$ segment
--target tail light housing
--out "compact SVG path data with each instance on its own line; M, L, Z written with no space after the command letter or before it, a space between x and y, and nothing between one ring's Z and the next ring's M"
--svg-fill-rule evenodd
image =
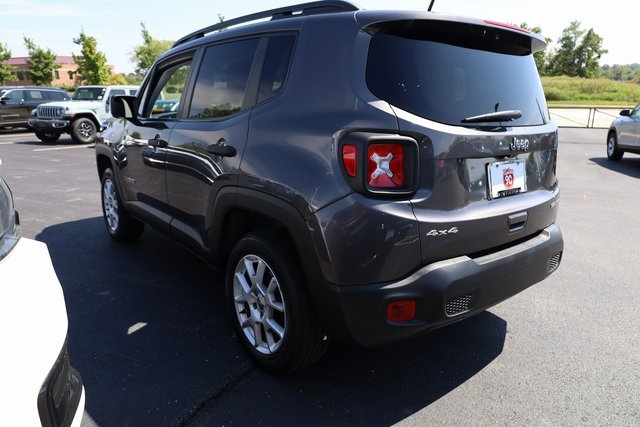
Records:
M391 196L395 195L406 196L414 193L417 187L417 182L419 162L418 153L418 145L415 139L404 135L355 132L343 136L339 142L340 163L346 180L355 191L365 194Z

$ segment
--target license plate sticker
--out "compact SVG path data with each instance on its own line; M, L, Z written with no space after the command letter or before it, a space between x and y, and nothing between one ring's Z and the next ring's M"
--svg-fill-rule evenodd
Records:
M525 160L506 160L508 161L493 162L488 165L488 181L491 199L495 199L519 194L527 191L526 180L526 164Z

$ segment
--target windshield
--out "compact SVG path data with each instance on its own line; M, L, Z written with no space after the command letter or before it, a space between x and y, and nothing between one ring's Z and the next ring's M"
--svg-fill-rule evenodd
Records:
M94 87L88 88L90 87L79 87L75 92L72 98L74 100L102 100L104 95L106 91L106 88Z
M436 37L426 40L417 37L415 33L408 37L403 34L392 34L381 32L374 35L370 45L367 69L367 84L373 94L395 106L414 114L437 122L454 125L477 126L484 122L479 117L486 117L486 125L495 125L495 117L510 116L509 126L541 125L549 121L544 95L533 57L529 52L518 51L505 43L505 50L501 52L498 45L484 51L481 41L464 39L456 39L454 44L449 40L441 41ZM499 112L510 113L501 115L488 115Z

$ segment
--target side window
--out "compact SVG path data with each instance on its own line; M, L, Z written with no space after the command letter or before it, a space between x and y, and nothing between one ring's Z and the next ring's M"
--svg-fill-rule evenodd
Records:
M191 119L208 119L225 117L236 113L242 110L248 80L259 39L250 39L211 46L207 48L198 74L188 115Z
M23 90L13 90L4 95L12 102L22 102L24 99Z
M158 103L164 100L169 99L174 100L177 105L187 87L185 88L192 64L190 60L187 62L181 62L159 71L159 76L156 81L154 86L148 87L152 91L149 95L143 114L144 117L173 118L177 118L177 108L168 113L157 108Z
M270 38L261 78L258 98L258 102L262 102L279 94L283 88L286 79L295 42L295 36L291 35L284 35Z
M27 99L40 102L44 101L45 97L42 91L38 90L28 90L24 92L27 98Z
M631 111L630 116L633 117L640 117L640 104L639 104Z

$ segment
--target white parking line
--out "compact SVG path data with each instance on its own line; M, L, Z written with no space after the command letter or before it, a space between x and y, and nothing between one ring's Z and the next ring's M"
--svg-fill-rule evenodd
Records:
M9 142L0 142L0 145L6 145L13 144L16 142L12 141L7 141Z
M36 152L49 151L59 150L63 150L81 148L86 148L89 146L83 145L79 145L75 146L71 146L57 147L45 148L35 149L32 151Z

